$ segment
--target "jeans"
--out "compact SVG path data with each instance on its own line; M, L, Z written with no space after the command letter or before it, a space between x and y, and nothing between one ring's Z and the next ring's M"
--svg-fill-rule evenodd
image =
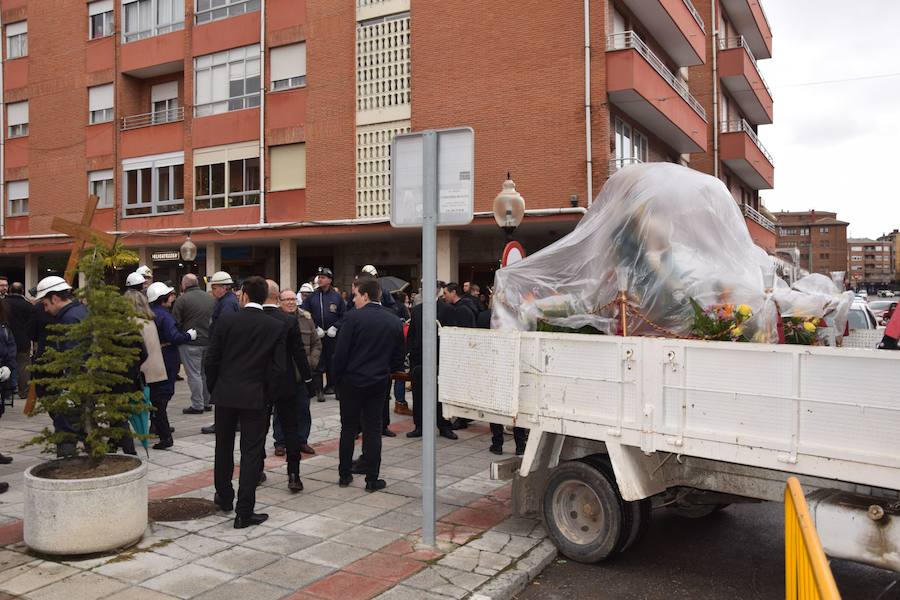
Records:
M399 380L394 381L393 389L394 401L406 404L406 381Z
M297 426L301 445L307 444L311 429L310 399L304 386L301 384L298 388L297 405ZM274 446L278 447L285 447L285 437L281 422L279 413L276 407L273 423Z
M184 366L187 380L191 393L191 407L195 409L200 410L210 406L210 395L206 383L205 372L203 368L203 362L209 347L184 344L177 347Z

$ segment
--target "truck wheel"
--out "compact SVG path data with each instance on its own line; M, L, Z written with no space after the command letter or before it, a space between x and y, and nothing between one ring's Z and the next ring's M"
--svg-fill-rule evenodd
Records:
M623 506L612 481L602 470L584 462L571 461L559 465L551 474L543 498L543 516L548 533L561 553L573 560L585 563L599 562L615 554L621 546L620 539L623 535Z
M693 519L698 519L706 517L720 511L730 505L728 504L695 504L681 502L665 506L668 510L679 517Z
M624 527L618 543L617 552L622 552L636 544L645 534L651 524L652 502L649 497L636 501L625 501L621 496L617 483L614 487L616 494L623 508L623 519ZM598 454L585 457L582 460L594 466L603 472L612 483L616 481L613 468L608 455Z

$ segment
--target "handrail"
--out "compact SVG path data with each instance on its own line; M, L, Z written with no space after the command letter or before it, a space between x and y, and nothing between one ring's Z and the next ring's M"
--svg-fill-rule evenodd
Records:
M743 48L746 52L755 68L761 80L767 91L769 89L768 85L763 76L756 59L749 45L743 35L736 36L738 37L720 38L719 41L719 50L725 50Z
M789 476L784 495L785 517L785 596L787 600L802 599L840 600L840 595L818 535L801 486L797 478Z
M165 110L122 117L121 130L128 130L160 124L181 121L184 119L184 107L178 107Z
M775 223L763 215L751 206L744 203L743 208L743 213L746 217L755 222L772 233L776 233L776 228Z
M705 25L703 20L699 13L690 0L682 0L700 27L705 34Z
M744 119L727 121L721 124L721 133L730 133L741 132L746 133L769 161L769 162L774 164L774 161L772 157L762 144L756 133Z
M609 164L609 174L611 175L621 169L627 166L635 164L641 164L644 162L640 159L635 157L626 157L622 158L610 159Z
M628 49L632 49L638 52L676 92L682 99L686 101L697 114L706 121L707 117L703 107L691 94L686 84L675 76L665 65L663 61L652 51L634 31L626 31L607 35L607 51L614 51Z

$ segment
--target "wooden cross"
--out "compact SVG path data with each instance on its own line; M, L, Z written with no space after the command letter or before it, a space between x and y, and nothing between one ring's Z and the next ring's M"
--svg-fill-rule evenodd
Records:
M92 229L91 224L99 198L94 195L89 195L81 221L77 223L57 217L53 218L51 225L52 230L67 234L73 238L74 244L69 257L64 276L67 283L73 285L79 261L85 249L88 244L101 245L111 249L117 240L116 236L100 230Z

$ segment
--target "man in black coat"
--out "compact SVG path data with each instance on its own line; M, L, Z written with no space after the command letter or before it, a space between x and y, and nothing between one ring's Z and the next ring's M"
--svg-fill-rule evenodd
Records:
M298 423L299 400L298 395L300 384L305 385L307 393L314 393L311 371L305 351L297 318L284 312L280 306L280 288L277 282L267 279L268 296L263 307L264 313L281 323L285 331L285 352L286 368L280 380L276 383L273 397L274 409L278 414L285 437L286 454L289 490L296 492L303 491L303 486L299 473L301 456Z
M23 283L15 282L9 287L9 293L3 300L11 329L16 342L17 354L16 358L18 393L21 398L27 397L30 375L32 333L34 329L34 323L37 308L27 300L24 295L25 291Z
M390 383L390 373L403 369L403 352L404 344L402 323L393 312L380 305L381 289L377 281L368 275L357 280L357 293L354 299L356 308L345 316L337 341L333 359L334 373L340 400L341 430L339 452L339 485L346 488L352 481L352 461L355 439L360 427L360 415L362 415L363 438L366 472L366 491L372 492L385 488L386 482L379 478L381 457L382 408Z
M234 466L233 452L236 429L240 425L241 466L234 525L237 529L263 523L269 515L254 513L256 487L260 479L269 412L268 398L272 398L286 370L286 330L283 324L263 313L262 306L268 296L268 286L263 278L254 276L245 279L241 292L241 310L217 319L205 365L208 386L215 409L216 439L214 476L216 492L214 501L224 511L231 511L234 498L232 481Z
M458 283L451 282L446 285L444 291L444 300L454 309L454 321L453 325L460 327L465 327L474 328L476 325L476 319L478 310L471 298L462 294Z
M422 382L423 346L423 303L413 307L407 336L410 362L410 370L413 382L413 417L416 429L406 434L410 438L422 437L422 402L423 386ZM438 322L442 326L456 326L455 308L438 298L436 302L436 313ZM436 423L441 436L454 440L459 437L452 430L450 421L443 417L441 403L437 401L436 412ZM444 287L444 282L438 282L437 291L439 297ZM438 365L439 363L439 341L438 343Z

